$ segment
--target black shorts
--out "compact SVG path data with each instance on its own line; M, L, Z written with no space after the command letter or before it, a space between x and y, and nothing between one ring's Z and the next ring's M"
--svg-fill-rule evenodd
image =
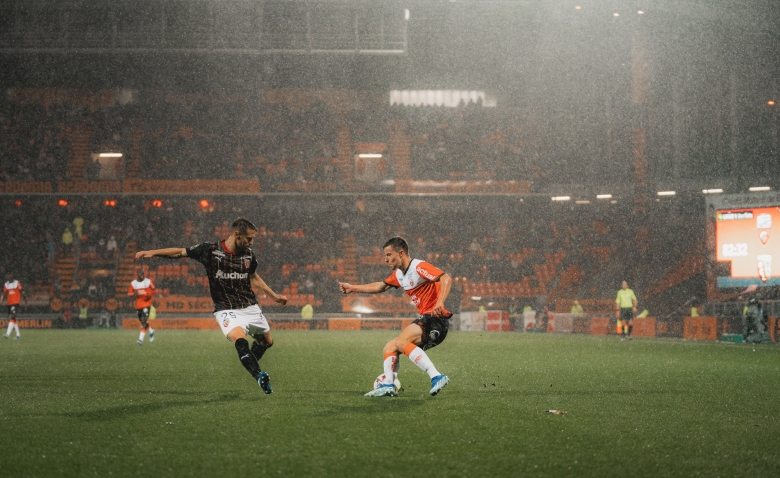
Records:
M150 308L146 307L147 308L137 309L137 311L138 319L142 321L149 318Z
M9 316L16 314L18 305L14 304L16 305L11 305L7 306L7 311Z
M436 346L442 343L446 337L448 332L448 323L449 317L441 317L429 315L426 314L419 317L414 323L418 325L422 328L422 339L419 347L424 350L427 350Z
M632 308L621 308L620 311L620 320L624 322L627 322L634 319Z

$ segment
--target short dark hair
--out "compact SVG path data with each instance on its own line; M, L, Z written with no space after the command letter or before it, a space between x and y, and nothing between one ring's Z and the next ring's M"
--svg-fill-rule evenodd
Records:
M383 249L387 247L392 247L396 251L403 250L408 256L408 245L407 241L400 237L394 237L390 239L383 245Z
M240 234L244 235L249 230L258 231L257 227L250 221L244 218L238 217L232 224L232 229L239 231Z

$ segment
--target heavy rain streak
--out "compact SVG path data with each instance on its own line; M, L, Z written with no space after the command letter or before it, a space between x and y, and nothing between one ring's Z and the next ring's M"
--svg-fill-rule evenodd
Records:
M0 462L0 475L231 474L252 470L272 474L361 476L381 470L415 476L423 471L398 468L416 460L440 475L581 475L770 474L778 469L776 413L759 401L779 392L762 380L776 381L780 306L780 28L780 7L771 0L615 0L121 0L5 0L0 5L0 266L2 278L0 368L0 385L0 442L9 447ZM224 426L249 408L260 435ZM147 442L170 450L141 469ZM247 469L234 459L250 456Z

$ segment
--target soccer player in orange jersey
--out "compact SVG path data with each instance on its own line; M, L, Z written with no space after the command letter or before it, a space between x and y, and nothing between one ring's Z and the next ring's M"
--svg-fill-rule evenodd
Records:
M151 280L145 277L143 269L138 268L137 279L132 281L128 290L128 295L135 297L135 306L138 318L141 323L141 329L137 345L143 345L143 341L147 332L149 333L149 343L153 342L155 330L150 327L148 323L152 302L152 298L156 291L155 287Z
M443 342L448 332L448 320L452 315L445 307L444 303L449 294L452 282L451 277L431 264L417 259L410 259L407 242L398 236L388 240L383 247L384 259L392 270L391 275L382 282L358 285L340 282L339 286L342 293L365 293L374 294L384 292L391 287L396 288L402 287L415 303L420 314L420 318L406 327L399 336L387 343L384 348L384 382L365 396L396 396L396 391L393 383L397 375L399 363L398 358L401 353L407 355L412 362L429 375L431 382L430 395L434 396L449 383L449 378L437 370L425 351Z
M14 329L16 333L15 339L20 339L20 334L18 325L16 319L17 310L21 300L23 297L27 305L27 297L23 295L22 285L18 280L14 280L14 276L11 272L6 275L6 281L4 285L2 297L0 297L0 304L7 299L8 312L9 316L9 322L7 332L2 336L7 340Z

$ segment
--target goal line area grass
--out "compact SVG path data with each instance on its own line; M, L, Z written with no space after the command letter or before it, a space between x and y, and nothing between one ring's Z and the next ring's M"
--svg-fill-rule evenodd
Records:
M382 347L396 332L279 331L261 366L270 373L274 394L266 396L241 365L234 347L217 331L157 331L155 343L136 346L137 332L120 330L22 330L22 340L0 340L0 476L326 476L694 476L777 476L780 471L780 425L777 408L780 397L780 347L640 339L622 342L615 337L551 334L452 332L444 343L428 352L436 367L452 381L437 397L429 397L429 377L403 356L399 377L404 389L397 398L363 398L382 369ZM562 416L548 413L551 409L567 411Z

